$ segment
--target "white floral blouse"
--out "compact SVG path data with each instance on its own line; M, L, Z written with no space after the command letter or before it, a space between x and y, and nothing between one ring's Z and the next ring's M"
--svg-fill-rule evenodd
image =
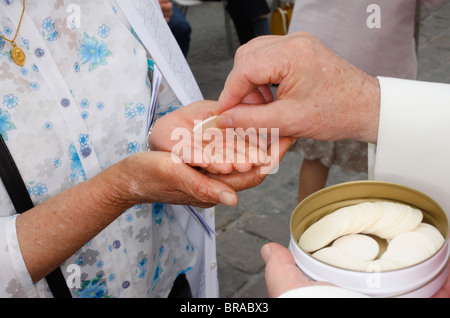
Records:
M27 60L23 67L14 64L10 57L11 44L0 39L0 131L18 166L32 199L36 205L68 188L93 176L103 169L136 152L145 151L151 90L148 74L148 53L137 38L116 2L111 0L84 1L80 0L29 0L16 44L25 52ZM196 248L189 242L176 219L164 204L135 206L127 211L62 265L62 272L68 277L73 273L67 270L70 264L79 265L81 282L72 292L74 297L166 297L177 275L187 271L193 266L197 256ZM16 213L2 184L0 184L0 297L52 297L45 280L33 284L22 259L15 230ZM0 0L0 34L9 39L14 37L22 9L22 0ZM180 103L165 81L160 98L159 115L178 107ZM78 5L81 13L79 20L69 18L73 11L68 10L70 5Z

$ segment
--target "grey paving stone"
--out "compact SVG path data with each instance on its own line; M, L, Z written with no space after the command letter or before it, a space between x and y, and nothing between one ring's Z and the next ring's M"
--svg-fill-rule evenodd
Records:
M243 272L225 262L221 262L218 266L219 290L220 290L219 295L222 298L227 298L231 297L237 293L249 280L248 273Z
M258 273L263 268L264 263L260 255L260 250L267 240L256 236L236 228L232 228L218 233L217 242L217 250L219 265L221 259L227 263L240 270L251 274Z

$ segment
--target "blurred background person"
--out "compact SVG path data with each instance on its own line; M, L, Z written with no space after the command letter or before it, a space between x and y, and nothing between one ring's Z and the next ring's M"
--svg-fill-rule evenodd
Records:
M226 4L226 9L230 16L234 24L239 40L240 44L244 44L258 36L271 34L268 17L270 10L269 6L266 0L228 0Z
M184 56L186 57L188 53L190 45L190 38L192 30L190 25L185 16L181 10L173 1L169 0L159 0L159 4L160 4L163 15L167 23L182 51Z

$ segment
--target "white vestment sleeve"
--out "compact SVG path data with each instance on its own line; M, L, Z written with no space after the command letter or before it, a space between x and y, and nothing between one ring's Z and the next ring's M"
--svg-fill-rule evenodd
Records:
M434 199L447 212L447 219L450 215L450 124L450 85L380 77L381 97L381 106L378 139L376 152L374 178L378 180L398 183L419 190Z

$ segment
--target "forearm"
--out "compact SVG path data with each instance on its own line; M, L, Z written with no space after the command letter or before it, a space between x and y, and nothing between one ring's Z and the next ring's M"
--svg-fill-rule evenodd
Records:
M201 207L210 207L219 203L234 206L237 201L237 195L232 187L222 182L213 179L181 162L175 162L169 152L141 152L129 157L101 172L96 176L53 197L47 201L18 217L16 224L16 232L22 256L28 271L34 282L39 281L105 228L126 210L138 204L161 202L172 204L187 205L193 205Z
M23 258L32 279L36 282L43 278L101 231L124 211L131 206L131 201L123 204L121 199L125 194L123 188L119 183L121 179L118 168L114 166L102 172L95 177L69 189L28 211L17 218L16 224L18 240Z

